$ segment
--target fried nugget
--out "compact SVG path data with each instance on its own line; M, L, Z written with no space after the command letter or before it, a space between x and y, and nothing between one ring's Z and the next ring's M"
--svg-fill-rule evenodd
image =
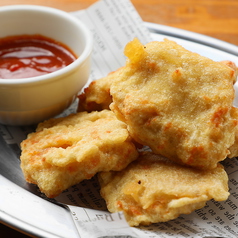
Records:
M236 128L235 133L235 141L233 145L229 148L230 154L227 156L230 158L238 157L238 128Z
M130 226L147 225L159 222L165 222L176 218L181 214L188 214L195 210L203 207L208 200L213 199L217 201L222 201L227 199L229 195L228 188L228 177L222 165L219 164L215 169L207 170L201 170L194 168L182 166L158 155L153 154L148 152L142 155L120 172L103 172L98 174L99 179L101 186L101 196L105 199L109 212L116 212L123 211L126 219Z
M92 81L87 88L84 89L84 92L79 95L78 96L79 100L78 104L78 108L77 110L78 112L85 111L89 112L94 111L100 111L104 109L109 109L109 105L111 104L112 100L112 98L110 94L110 87L112 83L115 76L115 72L111 72L105 77Z
M37 184L40 189L46 196L51 198L56 196L69 187L85 179L89 179L94 176L97 172L101 171L120 170L127 166L129 163L137 158L138 154L137 150L132 142L124 123L116 119L115 115L110 110L102 110L104 111L91 113L83 112L70 115L64 118L52 119L39 124L36 132L29 134L27 139L21 143L22 152L21 157L21 167L26 180L30 183Z
M111 86L110 91L113 101L110 107L116 114L119 119L125 122L131 135L138 143L149 146L154 153L162 155L177 162L204 169L210 169L216 167L217 163L225 159L229 153L229 148L234 144L235 136L235 129L237 125L237 109L233 107L234 91L233 85L236 80L237 69L234 65L221 62L217 62L187 50L173 41L167 40L160 42L150 42L144 46L137 39L128 43L125 49L125 54L128 58L125 67L116 74Z

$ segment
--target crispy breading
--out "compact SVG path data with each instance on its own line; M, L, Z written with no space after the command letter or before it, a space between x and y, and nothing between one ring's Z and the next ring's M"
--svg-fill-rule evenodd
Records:
M229 158L238 157L238 126L235 131L235 141L233 145L229 148L230 154L228 156Z
M238 125L235 129L235 140L233 145L231 145L231 147L229 149L230 153L228 155L229 158L238 157ZM228 61L223 62L231 66L236 67ZM238 119L238 114L237 117Z
M226 65L232 69L234 70L234 84L237 80L238 72L238 68L234 62L227 60L222 60L224 61L219 61L222 63Z
M98 174L99 179L101 186L101 196L105 199L109 212L116 212L123 211L126 219L130 226L147 225L159 222L165 222L176 218L181 214L188 214L195 210L203 207L208 200L213 199L217 201L222 201L227 199L229 195L228 188L228 178L223 166L219 164L215 169L207 170L201 170L194 168L182 166L158 155L150 153L145 153L123 170L119 172L103 172Z
M234 143L229 149L230 153L228 155L229 158L237 157L238 155L238 125L235 130L235 139ZM236 75L235 76L236 79L238 73L237 66L232 62L227 60L225 61L220 61L224 64L225 64L233 69L234 69ZM238 119L238 114L237 117Z
M78 96L79 100L78 104L78 108L77 110L78 112L85 111L91 112L92 111L100 111L104 109L109 109L109 105L111 104L112 100L110 93L110 87L113 80L115 76L115 72L111 72L105 77L92 81L87 88L84 89L84 92L79 95Z
M217 62L187 50L173 41L167 40L160 42L150 42L144 46L137 39L128 43L125 49L125 54L128 58L125 66L121 70L117 72L111 86L110 91L113 101L110 107L116 114L119 119L125 122L131 135L138 143L149 146L154 153L162 155L177 162L204 169L208 169L216 167L217 163L225 159L229 153L229 148L233 145L235 138L235 128L237 125L237 109L233 107L234 91L233 83L236 81L237 69L234 65L221 62Z
M132 142L124 123L116 119L115 115L110 110L102 110L104 111L91 113L83 112L70 115L64 118L51 119L39 124L36 132L29 134L27 139L21 143L22 152L21 157L21 165L26 181L38 185L41 191L47 196L51 198L56 196L69 187L85 179L89 179L100 171L121 170L138 157L138 152Z

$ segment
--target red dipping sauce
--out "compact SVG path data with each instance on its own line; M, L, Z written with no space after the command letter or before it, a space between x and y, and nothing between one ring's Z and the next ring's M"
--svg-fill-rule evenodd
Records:
M67 46L61 43L54 40L41 35L22 35L16 36L7 37L0 39L0 79L9 79L26 78L38 76L50 73L61 69L75 61L77 57Z

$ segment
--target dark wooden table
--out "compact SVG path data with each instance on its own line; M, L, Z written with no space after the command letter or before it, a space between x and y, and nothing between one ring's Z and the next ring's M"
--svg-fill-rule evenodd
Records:
M238 46L238 0L232 0L177 0L131 0L144 21L171 26L203 34L223 40ZM89 6L97 0L20 0L0 0L0 6L18 4L33 4L53 7L67 11L73 11L83 9ZM0 237L5 238L25 238L29 237L5 226L0 224Z

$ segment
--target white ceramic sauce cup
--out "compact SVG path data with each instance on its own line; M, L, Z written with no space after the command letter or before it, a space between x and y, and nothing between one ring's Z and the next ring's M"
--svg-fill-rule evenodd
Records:
M75 99L78 93L87 82L90 72L90 60L93 44L93 40L90 32L84 24L73 16L63 11L47 7L28 5L14 5L12 6L0 7L0 38L8 36L14 36L27 34L31 35L38 34L51 38L68 46L78 57L73 63L57 71L47 74L30 78L16 79L0 79L0 123L10 125L26 125L35 124L58 114L68 107Z

